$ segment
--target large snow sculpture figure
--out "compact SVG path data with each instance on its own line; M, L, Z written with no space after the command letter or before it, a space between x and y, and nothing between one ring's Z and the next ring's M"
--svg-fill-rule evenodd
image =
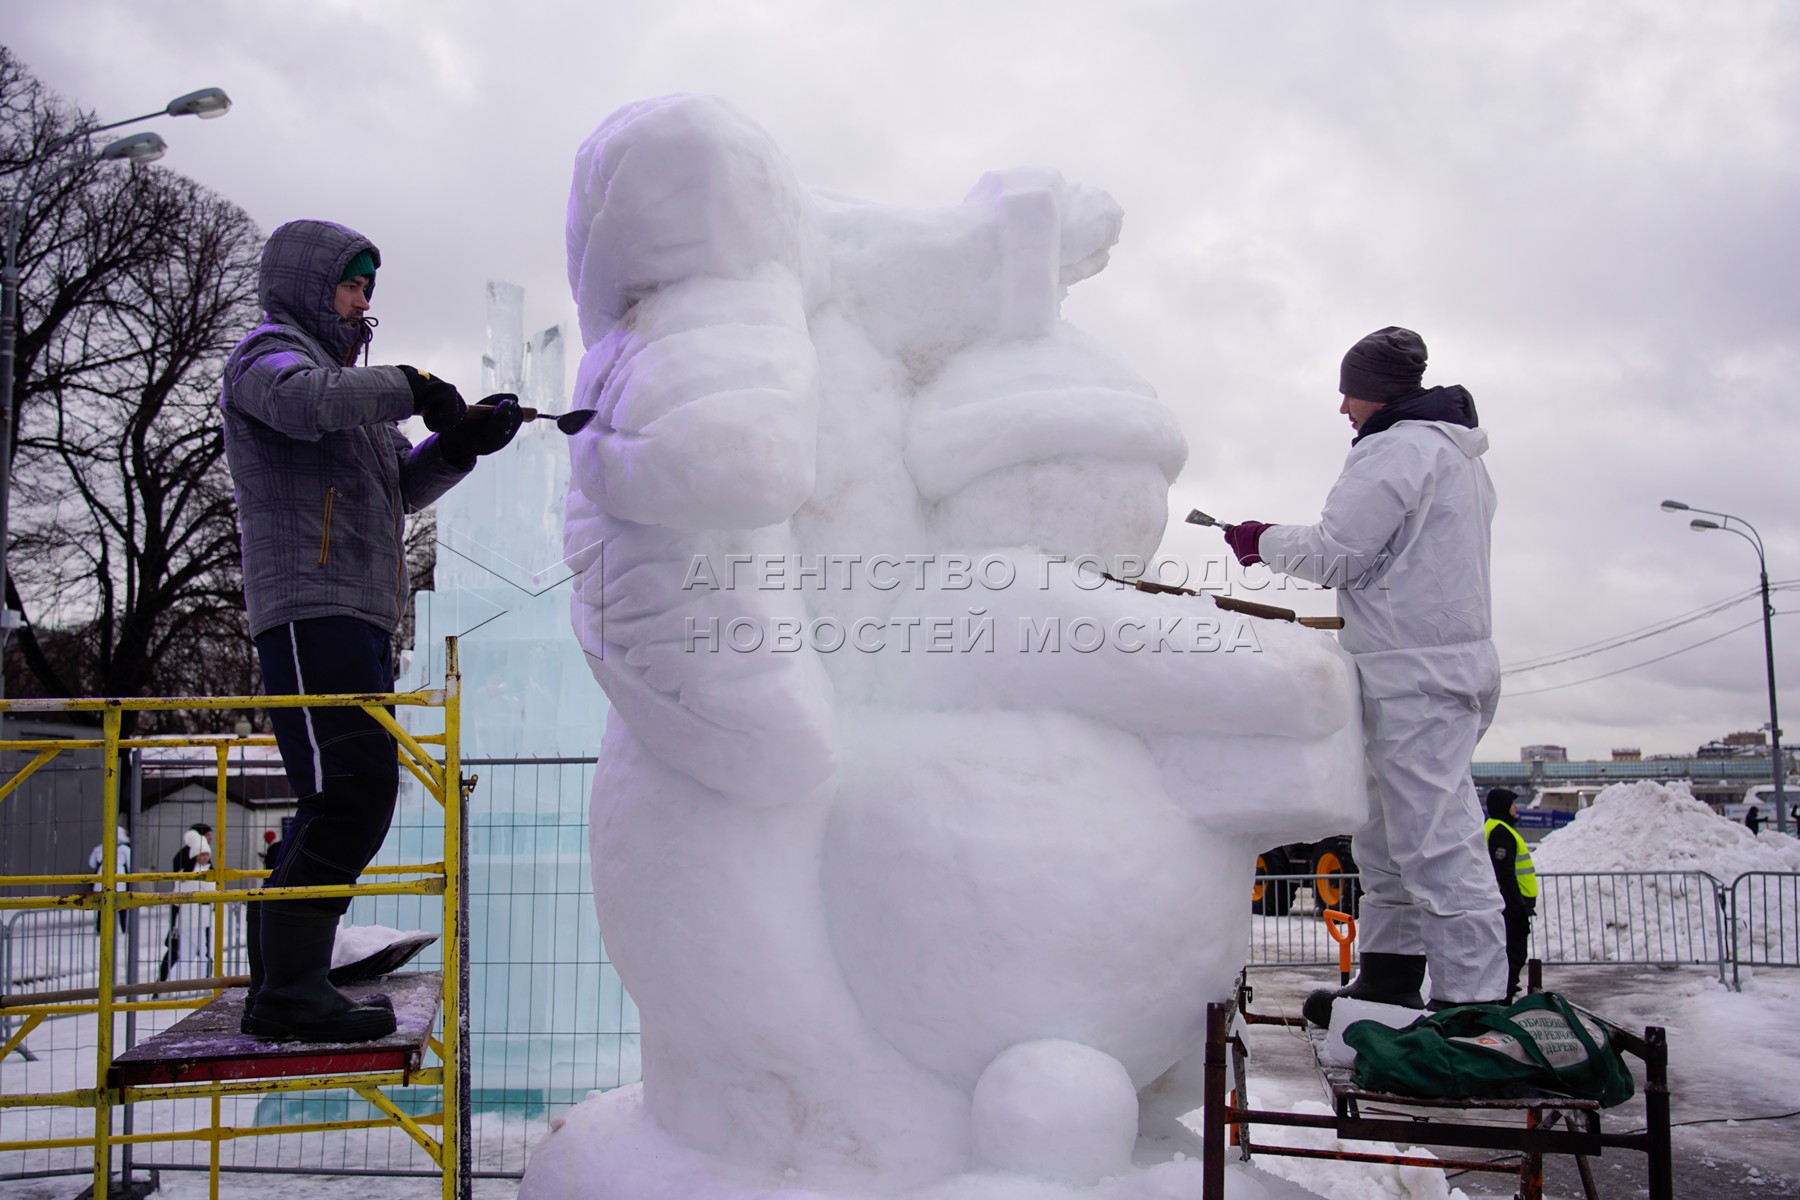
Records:
M959 206L908 211L805 190L768 134L721 99L673 95L613 113L580 150L568 216L569 269L586 345L574 403L598 414L575 443L565 542L580 579L572 616L614 710L594 782L591 836L600 927L643 1017L643 1083L583 1103L534 1156L522 1194L533 1197L901 1194L975 1196L989 1180L1034 1176L1069 1194L1145 1195L1193 1162L1133 1168L1184 1148L1174 1115L1198 1103L1183 1067L1245 955L1251 870L1258 845L1341 831L1367 819L1353 669L1326 634L1229 617L1204 599L1155 596L1107 582L1077 555L1149 558L1186 445L1145 381L1058 316L1065 289L1103 268L1122 216L1109 196L1039 169L985 175Z

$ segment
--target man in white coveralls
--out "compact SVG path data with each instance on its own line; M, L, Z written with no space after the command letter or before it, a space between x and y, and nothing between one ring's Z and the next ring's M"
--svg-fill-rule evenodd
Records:
M1352 841L1365 889L1359 932L1361 971L1348 987L1309 995L1302 1011L1315 1024L1327 1025L1336 996L1418 1008L1429 962L1433 1008L1504 998L1507 966L1501 898L1486 856L1480 807L1469 771L1474 748L1496 712L1500 671L1491 638L1490 530L1496 494L1481 459L1489 444L1469 392L1461 386L1422 387L1427 350L1418 333L1390 325L1359 340L1345 355L1340 370L1341 407L1357 434L1319 522L1309 526L1243 522L1225 531L1237 560L1338 589L1342 646L1359 664L1373 819Z

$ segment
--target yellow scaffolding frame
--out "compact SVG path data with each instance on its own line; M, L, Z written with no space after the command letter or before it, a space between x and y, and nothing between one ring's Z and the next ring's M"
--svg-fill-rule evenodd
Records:
M0 1142L0 1151L93 1147L94 1200L107 1200L115 1146L187 1140L210 1142L209 1195L218 1200L222 1143L240 1138L380 1127L399 1128L421 1146L442 1171L444 1200L469 1200L472 1177L468 1098L469 1056L466 809L476 778L461 775L460 682L456 638L447 638L444 687L407 693L233 697L80 698L0 700L0 713L98 712L103 723L99 739L0 739L0 749L35 752L31 761L0 785L0 803L60 752L92 749L102 751L102 862L99 874L0 876L0 889L54 885L90 885L77 895L0 896L0 909L96 909L100 914L98 986L93 1000L8 997L6 1012L25 1016L20 1028L0 1046L1 1062L48 1016L98 1014L94 1086L53 1093L0 1094L0 1108L77 1107L95 1110L92 1136ZM213 979L184 981L212 991L196 999L135 1001L118 995L142 990L115 984L119 910L159 905L210 904L216 929L223 929L225 905L263 900L381 895L441 895L443 906L443 1035L428 1042L440 1066L411 1070L205 1081L151 1086L109 1086L115 1013L201 1007L223 993L224 938L213 938ZM120 737L125 711L358 706L395 736L400 761L444 809L444 847L440 862L372 867L365 874L414 877L392 882L286 888L244 887L227 890L224 885L267 878L269 871L225 868L222 853L204 875L218 890L181 893L119 891L117 887L195 878L172 872L118 872L120 751L150 747L211 747L218 763L215 826L222 846L227 825L226 762L230 748L275 745L272 736ZM383 1115L374 1118L247 1128L221 1126L222 1097L326 1089L353 1089ZM205 1128L152 1133L114 1134L112 1108L141 1101L210 1098L212 1122ZM407 1115L381 1090L387 1087L441 1085L443 1106L438 1113ZM396 723L387 706L442 708L444 733L415 736ZM440 760L427 747L442 747Z

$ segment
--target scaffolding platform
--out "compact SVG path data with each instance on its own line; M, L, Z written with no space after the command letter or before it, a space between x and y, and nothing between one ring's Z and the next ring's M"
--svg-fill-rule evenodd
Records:
M1258 1014L1249 1009L1254 993L1241 974L1232 1001L1209 1005L1205 1053L1204 1200L1223 1200L1226 1148L1233 1145L1244 1162L1257 1154L1517 1174L1519 1200L1542 1200L1544 1156L1572 1155L1589 1198L1599 1197L1588 1159L1609 1149L1637 1151L1647 1155L1650 1200L1673 1200L1666 1035L1661 1027L1648 1027L1639 1035L1582 1009L1582 1014L1606 1029L1616 1049L1641 1060L1646 1129L1623 1134L1604 1131L1602 1106L1594 1101L1543 1092L1505 1098L1426 1098L1367 1090L1355 1085L1352 1069L1325 1058L1326 1032L1300 1018ZM1305 1030L1332 1112L1328 1115L1255 1110L1248 1103L1249 1025L1295 1026ZM1500 1151L1518 1154L1518 1161L1307 1149L1255 1141L1254 1126L1326 1129L1342 1140L1377 1141L1454 1150ZM1532 962L1531 991L1541 990L1540 968Z
M397 1030L386 1038L362 1043L322 1043L266 1040L238 1030L247 989L232 988L162 1032L118 1055L108 1073L107 1087L116 1088L209 1081L282 1078L369 1072L399 1072L407 1078L422 1069L443 992L440 972L414 972L344 987L345 994L355 999L380 991L393 1001Z
M190 1140L207 1144L208 1195L219 1197L224 1145L246 1138L387 1128L403 1131L441 1172L442 1200L468 1200L472 1188L468 1011L467 808L478 778L461 773L461 684L455 638L446 639L444 687L401 693L216 697L43 698L0 700L0 713L88 712L100 721L96 737L0 739L0 748L33 756L0 783L0 803L43 766L70 750L100 752L100 865L85 873L0 875L0 914L12 909L94 912L98 937L94 987L7 994L3 1008L19 1027L0 1036L1 1060L48 1018L94 1016L93 1072L82 1085L53 1092L0 1091L0 1110L84 1109L92 1113L92 1129L67 1137L43 1137L43 1122L21 1122L32 1137L0 1138L0 1153L92 1148L92 1165L47 1172L92 1174L92 1196L105 1200L115 1187L130 1190L134 1153L142 1146ZM201 873L130 871L121 845L120 826L138 811L139 797L121 785L128 755L180 745L210 750L215 761L213 827L220 844L228 844L228 759L234 749L275 746L269 734L136 737L124 732L127 713L316 708L356 708L390 734L398 767L415 779L442 813L442 850L429 861L371 865L365 882L271 888L267 868L237 869L218 860ZM224 927L227 909L250 903L352 898L362 896L430 897L441 925L443 971L396 974L343 988L351 995L386 992L395 1003L396 1033L379 1041L336 1045L259 1039L238 1031L245 992L225 970L224 938L213 941L209 977L150 985L118 979L122 915L128 909L198 905L211 912L213 928ZM369 1115L338 1120L236 1126L226 1122L225 1099L274 1094L349 1091L368 1103ZM191 1009L170 1028L115 1055L116 1019L120 1014ZM208 1110L200 1121L145 1133L134 1128L133 1106L199 1100ZM400 708L441 710L443 733L410 732L393 714ZM192 879L196 873L213 885L202 891L163 891L161 885ZM190 993L174 998L142 998L167 991Z

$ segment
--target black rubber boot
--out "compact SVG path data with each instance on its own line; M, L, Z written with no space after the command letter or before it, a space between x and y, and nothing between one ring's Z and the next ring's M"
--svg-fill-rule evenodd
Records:
M239 1023L240 1032L251 1033L250 1014L263 980L263 966L261 950L261 917L264 904L255 902L245 904L245 945L249 978L244 1006Z
M1427 964L1426 956L1370 952L1362 955L1359 972L1348 986L1333 990L1321 989L1309 994L1302 1006L1302 1013L1308 1022L1328 1029L1333 1001L1340 997L1417 1009L1425 1007L1421 993Z
M238 1016L238 1033L257 1033L250 1026L250 1009L256 1008L256 992L263 990L263 905L247 903L243 916L243 949L250 962L250 984L243 994L243 1015ZM375 1007L385 1007L391 1014L395 1005L384 991L377 991L372 995L365 995L357 1004L371 1004ZM344 981L332 980L333 984Z
M263 1038L317 1042L358 1042L374 1040L393 1034L396 1025L391 1006L356 1002L337 990L327 979L338 920L335 914L270 903L263 905L260 944L262 967L261 986L245 1009L241 1031Z

